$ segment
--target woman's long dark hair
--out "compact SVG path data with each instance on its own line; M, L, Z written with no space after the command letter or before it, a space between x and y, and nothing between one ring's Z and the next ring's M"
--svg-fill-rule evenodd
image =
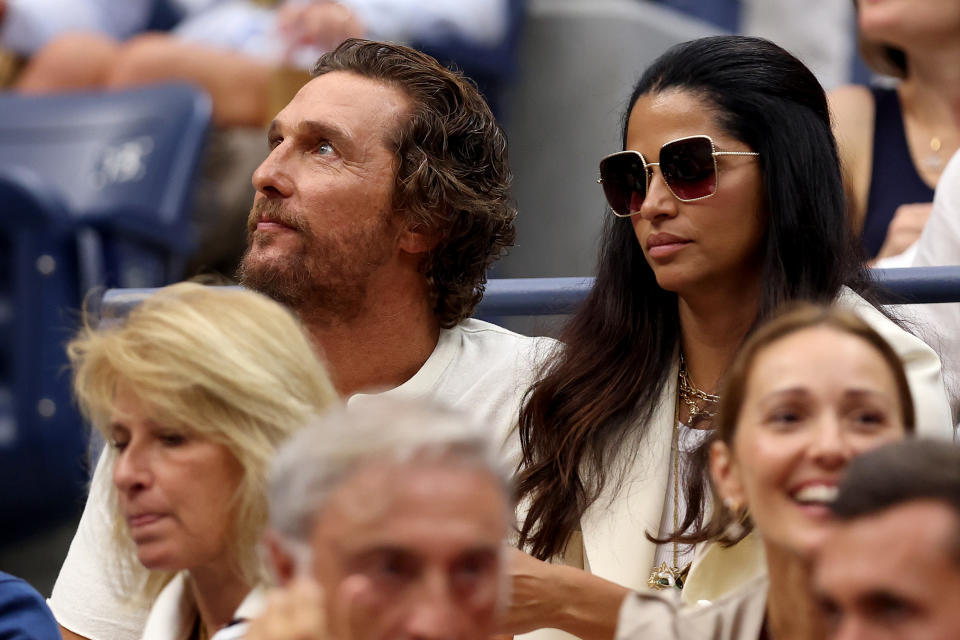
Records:
M546 364L542 378L530 391L520 417L520 436L523 453L518 485L519 496L529 507L520 531L520 545L543 560L561 553L587 507L595 501L606 483L620 481L612 463L620 456L636 454L622 449L643 439L675 359L680 337L677 295L659 288L629 222L609 216L605 224L595 286L560 335L566 347L556 359ZM800 61L766 39L720 35L673 46L647 69L633 90L623 120L624 147L630 111L640 96L668 90L688 91L714 107L721 129L758 152L769 222L763 241L758 322L789 300L832 301L844 283L862 292L869 283L845 214L844 188L825 95L818 81ZM699 522L705 494L702 465L688 476L701 479L686 483L688 514L680 532Z

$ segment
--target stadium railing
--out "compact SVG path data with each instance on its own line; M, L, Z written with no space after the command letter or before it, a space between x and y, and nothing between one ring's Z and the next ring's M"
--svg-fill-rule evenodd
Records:
M528 278L492 279L488 281L484 297L474 315L487 317L568 314L584 299L593 283L593 278L566 277L562 278ZM904 304L960 302L960 266L872 270L873 275L879 287L881 302L885 304ZM99 306L94 305L91 310L98 319L107 322L121 319L137 304L152 293L155 289L108 289L99 300Z

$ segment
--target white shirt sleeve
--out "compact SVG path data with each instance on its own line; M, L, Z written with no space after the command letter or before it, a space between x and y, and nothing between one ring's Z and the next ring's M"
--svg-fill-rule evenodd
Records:
M0 30L0 44L21 55L31 55L40 49L54 37L66 31L93 31L120 39L128 37L145 26L149 18L153 6L150 0L31 0L7 0L7 8Z
M139 640L148 614L147 610L132 607L119 592L119 588L110 581L112 557L112 530L109 499L110 470L102 453L94 472L89 496L79 525L55 584L48 603L58 623L69 630L92 640Z
M481 45L494 45L505 37L508 23L507 16L508 9L507 0L337 0L343 5L355 12L365 26L368 37L373 39L408 42L412 41L429 42L439 37L457 36Z
M913 266L940 266L960 264L960 151L952 156L939 180L935 193L931 214L918 241Z
M960 265L960 152L953 155L940 178L935 193L931 214L917 243L912 266L941 266ZM926 340L939 351L943 365L944 376L955 422L960 418L960 303L942 303L938 304L908 305L905 310L916 319Z

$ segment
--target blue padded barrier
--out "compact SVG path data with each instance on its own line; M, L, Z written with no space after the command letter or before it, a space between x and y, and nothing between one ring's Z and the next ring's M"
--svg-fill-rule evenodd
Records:
M564 314L570 313L585 297L593 283L593 278L534 278L492 279L488 282L485 295L475 315L489 317ZM880 288L881 302L889 304L960 302L960 266L873 270L873 274ZM154 289L110 289L105 292L99 306L99 318L103 323L115 322L123 317L142 300L152 293Z

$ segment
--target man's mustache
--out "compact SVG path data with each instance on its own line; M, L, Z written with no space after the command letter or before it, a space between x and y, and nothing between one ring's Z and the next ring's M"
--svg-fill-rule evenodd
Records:
M286 209L282 201L271 199L259 199L254 202L249 215L247 227L249 233L253 233L256 229L258 223L262 221L278 223L298 231L306 230L308 225L302 217Z

